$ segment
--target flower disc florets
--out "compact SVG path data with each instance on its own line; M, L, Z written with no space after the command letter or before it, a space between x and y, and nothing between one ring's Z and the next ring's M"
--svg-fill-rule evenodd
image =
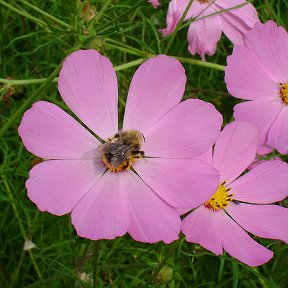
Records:
M282 100L285 105L288 105L288 82L287 82L283 84L279 84L281 85L280 93L280 96Z
M231 189L224 186L225 182L221 183L223 184L219 184L219 186L217 190L213 195L204 205L205 207L214 210L212 211L216 211L220 209L223 209L228 206L231 201L233 201L233 197L232 199L233 194L229 194L228 196L228 191Z

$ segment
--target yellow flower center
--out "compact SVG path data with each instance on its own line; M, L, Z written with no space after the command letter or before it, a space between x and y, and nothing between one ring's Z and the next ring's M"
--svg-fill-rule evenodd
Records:
M232 199L233 194L228 194L228 191L232 189L228 188L227 188L224 186L225 182L225 180L223 183L219 184L219 186L217 190L213 195L204 205L206 208L211 209L214 211L216 211L220 209L223 209L228 206L231 201L233 201L233 197Z
M280 96L282 100L285 105L288 105L288 82L287 82L283 84L281 83L280 82L281 87L280 92Z

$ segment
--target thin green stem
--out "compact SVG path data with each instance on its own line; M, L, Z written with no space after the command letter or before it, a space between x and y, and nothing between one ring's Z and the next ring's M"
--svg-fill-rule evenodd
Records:
M217 70L224 71L225 67L225 66L214 63L198 60L193 59L189 58L175 56L171 56L179 60L181 63L185 63L195 65L204 67L209 68L211 68Z
M119 71L124 70L128 68L135 67L133 66L138 66L143 63L146 59L147 58L142 58L135 60L118 66L116 66L114 68L116 72Z
M25 101L11 117L2 127L0 131L0 138L4 136L4 135L7 131L13 124L13 123L17 121L23 113L36 99L40 97L44 90L46 90L55 77L59 72L62 66L61 62L55 69L47 79L40 85L38 89L36 89L34 93Z
M112 27L112 23L113 24L123 17L131 12L131 11L135 11L137 8L141 6L145 3L146 3L146 0L140 0L142 1L137 1L137 3L132 7L128 9L124 12L121 14L120 14L108 23L104 25L99 29L98 33L103 30L108 26Z
M69 29L73 30L73 27L67 23L57 18L46 12L35 6L27 1L23 0L19 0L20 2L36 11L41 14L48 19L49 19Z
M152 277L152 283L154 282L159 273L163 267L167 262L169 259L174 253L177 246L179 242L177 241L175 241L171 246L169 249L168 253L161 261L158 265L156 269L155 269L153 274Z
M48 78L31 79L24 79L18 80L10 79L12 80L0 78L0 83L6 84L12 86L23 85L40 84L46 81L47 79ZM58 78L55 78L51 81L53 82L57 82L58 80Z
M105 3L99 12L98 12L96 17L95 18L95 23L99 23L100 20L109 6L111 4L112 0L106 0Z
M0 7L0 20L1 18L0 25L0 53L1 71L1 75L5 75L6 74L4 60L4 28L3 13L2 8L4 7Z
M206 9L207 11L207 8L199 13L195 18L191 19L182 25L181 26L180 30L188 26L193 22L199 21L199 20L214 16L218 14L221 14L228 11L240 8L248 4L248 2L244 2L242 3L241 3L232 7L215 12L201 17L197 17L200 16Z
M17 207L14 203L15 199L14 201L13 195L10 188L5 176L2 176L2 178L8 197L11 201L11 205L14 212L17 220L19 224L20 228L24 241L28 240L27 239L27 236L24 228L20 219L20 217ZM34 258L34 256L31 250L28 250L29 254L35 270L40 280L41 278L42 280L42 276L39 268Z
M48 31L50 32L46 23L46 22L43 21L39 19L38 18L31 15L27 12L23 10L18 9L13 6L2 0L0 0L0 4L2 4L2 5L16 13L25 17L36 23L38 25L44 28Z
M105 48L110 49L108 48L115 49L120 50L120 51L128 53L132 55L139 56L143 56L143 53L140 54L140 53L134 51L124 47L115 45L109 43L105 43Z
M167 54L172 45L177 34L190 8L193 2L193 0L190 0L182 16L177 24L177 25L174 31L170 37L169 41L164 51L164 54Z
M132 52L134 52L138 54L140 56L147 56L148 53L144 51L140 50L136 48L119 41L109 38L105 38L105 46L107 43L111 43L116 45L117 49L120 49L119 46L123 47L128 50Z

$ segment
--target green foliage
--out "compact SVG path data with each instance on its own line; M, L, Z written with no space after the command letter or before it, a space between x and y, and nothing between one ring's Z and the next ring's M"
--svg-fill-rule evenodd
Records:
M78 237L70 223L70 216L58 217L39 211L26 195L25 183L30 169L37 159L25 150L17 132L17 128L24 111L34 102L40 99L52 102L67 110L57 91L56 77L61 66L61 62L71 51L81 48L95 48L110 58L117 70L120 100L119 105L119 115L123 115L128 88L132 76L138 65L151 55L163 53L169 44L172 38L163 39L156 29L164 28L168 1L163 0L161 6L156 10L145 0L93 0L89 1L31 0L0 0L0 85L0 195L0 287L50 287L54 288L73 287L207 287L253 287L288 287L287 272L287 246L277 241L258 240L275 252L275 256L271 262L258 268L251 268L234 260L228 254L218 257L208 252L199 246L187 243L182 234L179 240L170 245L156 244L152 245L135 242L128 236L109 241L105 240L94 242ZM182 58L187 73L187 84L184 98L199 98L213 103L224 116L225 123L232 120L232 108L238 101L228 95L224 81L224 74L221 68L213 69L199 65L199 56L192 57L188 52L186 39L187 27L180 28L167 54ZM279 24L287 27L288 2L278 0L254 1L262 21L273 19ZM208 62L225 65L227 55L231 54L232 45L224 36L220 42L215 56L205 58ZM38 246L28 251L23 250L24 243L30 239ZM89 22L84 13L88 6L92 17L95 11L95 16Z

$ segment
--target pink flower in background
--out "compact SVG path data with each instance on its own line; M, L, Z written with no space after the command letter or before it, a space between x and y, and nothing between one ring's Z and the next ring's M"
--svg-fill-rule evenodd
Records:
M43 101L37 102L24 115L19 129L19 133L27 149L34 154L47 160L33 167L26 183L29 198L42 210L57 215L62 215L72 212L72 222L79 236L94 239L112 239L128 232L135 240L152 243L163 240L167 244L178 238L181 222L175 208L191 206L195 207L209 199L218 185L219 175L211 165L196 159L189 159L204 152L211 147L220 132L222 117L211 104L198 100L189 100L179 103L184 93L186 78L184 68L176 59L161 55L148 60L138 68L131 82L127 100L122 133L135 128L143 141L141 147L134 148L129 157L129 163L114 166L118 172L113 172L109 158L112 154L102 154L102 145L92 134L73 118L54 104ZM111 62L94 50L81 50L71 54L65 61L59 76L58 88L63 99L79 119L96 134L114 145L118 140L117 78ZM141 158L143 152L149 158ZM123 142L122 149L128 145Z
M272 258L273 253L253 240L244 230L260 237L277 239L288 242L288 209L275 205L267 205L282 200L288 195L288 164L281 161L266 161L244 175L240 176L255 158L257 146L257 129L254 125L247 122L236 122L226 125L215 143L212 164L219 172L220 180L218 189L209 200L189 214L182 222L182 230L186 237L187 241L197 243L218 255L222 254L224 250L234 257L250 266L257 266L265 263Z
M288 53L288 35L283 27L278 27L273 21L269 21L265 24L258 23L253 30L249 31L246 36L244 45L241 47L235 47L231 56L227 57L227 66L225 70L225 80L229 93L235 97L251 101L246 102L239 104L234 107L234 116L236 120L242 120L254 123L259 129L260 144L267 144L276 149L283 154L288 154Z
M160 5L159 1L157 0L149 0L149 1L153 6L155 9Z
M218 41L220 40L222 32L231 40L234 45L239 45L243 44L244 34L252 28L259 21L256 9L249 3L237 8L232 8L247 2L242 0L194 0L192 5L187 14L184 20L186 21L195 18L195 20L190 24L187 37L189 44L188 49L193 56L197 53L201 56L202 60L205 60L205 54L212 55L215 53ZM189 2L189 0L172 0L169 4L168 13L166 18L167 28L160 30L164 36L171 34L175 29ZM230 8L231 10L223 12L219 12ZM207 16L211 14L216 14L212 16Z

